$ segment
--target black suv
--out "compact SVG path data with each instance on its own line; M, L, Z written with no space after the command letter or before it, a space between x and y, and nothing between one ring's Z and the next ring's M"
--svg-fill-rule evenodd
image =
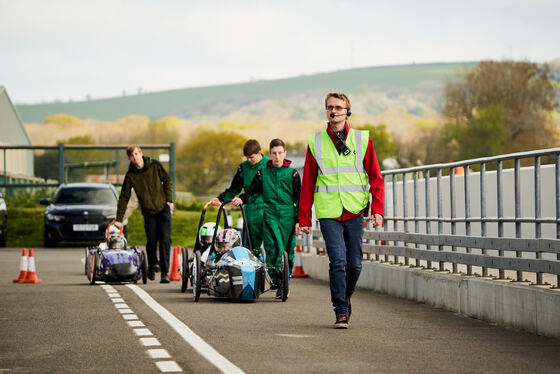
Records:
M101 241L105 239L107 225L116 218L118 194L115 188L110 184L86 183L62 184L56 192L52 201L48 199L41 199L40 204L49 205L44 215L44 247L55 247L59 241Z
M7 239L7 207L0 191L0 247L6 247Z

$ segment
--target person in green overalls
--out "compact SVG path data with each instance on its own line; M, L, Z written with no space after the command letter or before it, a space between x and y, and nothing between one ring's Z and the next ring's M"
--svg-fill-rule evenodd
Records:
M266 264L274 284L278 287L279 279L276 272L282 268L282 252L288 251L290 275L292 271L294 254L296 243L296 235L299 235L298 212L301 182L298 172L290 165L292 161L286 160L286 145L281 139L273 139L270 143L270 156L271 160L266 163L266 167L257 172L247 191L232 201L234 205L246 204L256 195L261 195L264 203L264 215L263 242L266 255ZM282 297L282 291L279 286L276 297Z
M259 170L265 167L267 163L270 159L262 154L261 147L258 141L254 139L250 139L244 144L243 153L247 160L243 162L238 166L237 171L229 187L217 197L210 202L214 206L220 206L222 202L231 200L237 196L242 190L247 191L248 187ZM248 222L247 223L250 233L254 253L258 256L263 239L263 216L264 206L261 194L254 194L247 202L244 206L245 214Z

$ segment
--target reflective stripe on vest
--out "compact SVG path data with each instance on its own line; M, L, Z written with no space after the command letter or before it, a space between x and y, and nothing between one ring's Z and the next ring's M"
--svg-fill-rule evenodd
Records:
M342 214L343 208L355 214L364 209L369 199L368 177L363 166L363 162L369 139L368 131L357 131L351 128L346 143L351 152L346 156L338 152L326 130L309 136L309 146L318 166L318 172L314 196L315 208L317 218L339 218Z

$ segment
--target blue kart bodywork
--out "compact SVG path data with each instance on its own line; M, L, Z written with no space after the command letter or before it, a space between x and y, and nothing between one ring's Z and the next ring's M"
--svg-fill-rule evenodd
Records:
M110 249L99 246L95 246L86 248L85 274L92 285L97 281L114 282L136 282L141 279L144 284L147 282L146 259L145 251L140 251L137 247L133 247L122 249Z
M191 282L194 302L198 301L202 291L213 297L250 301L258 299L261 294L273 288L273 284L266 265L266 255L264 249L260 249L259 257L255 256L252 247L251 239L243 206L239 206L244 223L242 228L238 228L242 241L242 245L231 249L220 256L216 251L216 242L217 232L215 232L211 243L206 250L197 236L191 259L187 248L183 247L181 253L181 291L185 292ZM282 270L276 270L281 284L274 286L279 287L282 301L286 301L289 291L289 266L287 254L285 251L282 255ZM219 207L216 222L218 228L222 214L224 219L223 228L231 228L223 207L232 201L226 201ZM199 222L197 234L204 223L205 212L210 203L204 206Z
M221 297L245 300L253 300L258 298L262 292L270 288L270 279L266 273L265 265L245 247L235 247L222 255L222 257L216 262L214 266L210 265L204 275L204 281L208 290L208 294L217 297Z

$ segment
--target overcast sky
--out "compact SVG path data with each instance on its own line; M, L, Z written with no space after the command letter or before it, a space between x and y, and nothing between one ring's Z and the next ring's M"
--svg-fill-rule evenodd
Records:
M191 0L187 1L107 0L0 0L0 85L5 86L14 103L33 103L58 100L84 100L88 94L94 99L137 93L139 89L151 91L286 77L358 67L416 63L516 59L544 62L560 57L560 0L426 0L422 1L406 0L375 1L361 0L261 0Z

